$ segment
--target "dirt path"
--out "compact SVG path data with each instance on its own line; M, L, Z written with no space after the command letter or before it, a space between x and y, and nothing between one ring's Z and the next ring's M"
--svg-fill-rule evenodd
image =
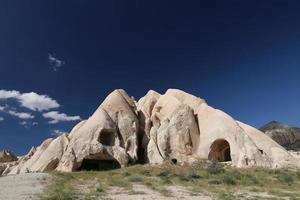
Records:
M14 175L12 176L0 177L0 200L33 200L38 198L39 196L47 186L47 185L51 183L51 179L52 179L50 175L41 173L31 173L29 174Z

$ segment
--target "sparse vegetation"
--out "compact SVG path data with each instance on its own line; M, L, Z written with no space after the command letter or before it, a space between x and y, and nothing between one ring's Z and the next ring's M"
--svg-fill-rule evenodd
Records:
M45 200L64 200L73 199L80 196L84 199L96 199L100 197L105 197L106 193L111 186L123 188L129 191L128 195L142 194L142 192L134 190L133 184L143 185L166 196L170 196L173 194L168 190L168 186L176 185L183 186L193 194L199 193L213 196L214 198L223 199L280 199L284 198L289 199L300 199L300 186L299 171L293 171L285 169L277 170L271 170L260 168L238 169L223 165L219 163L214 163L200 162L192 166L181 166L170 164L166 164L158 166L138 165L120 169L108 171L86 171L70 173L54 173L57 182L50 187L47 194L40 199ZM87 189L78 188L88 185Z
M143 176L142 176L138 174L134 174L129 177L128 178L129 181L132 182L142 182L143 180Z
M228 174L226 174L223 178L223 182L227 185L236 185L237 182L236 182L235 178L231 176Z
M212 163L208 165L207 170L208 173L211 174L219 174L224 172L225 170L224 171L224 166L221 164L217 162L212 162Z
M277 179L283 183L285 183L289 185L291 185L294 181L292 177L293 176L291 176L288 174L284 172L282 172L277 175Z
M297 178L300 179L300 170L297 170Z

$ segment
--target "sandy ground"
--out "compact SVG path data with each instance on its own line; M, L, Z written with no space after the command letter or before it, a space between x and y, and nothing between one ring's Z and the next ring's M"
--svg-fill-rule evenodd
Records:
M195 200L212 200L212 197L207 196L199 194L193 194L185 189L184 187L178 186L170 186L166 188L170 193L171 196L169 197L162 196L159 192L151 190L145 186L141 185L133 185L134 193L131 193L122 188L116 187L111 187L108 192L107 199L118 200L138 200L136 199L143 200Z
M168 192L169 196L164 196L160 193L144 185L138 184L133 184L133 188L129 190L122 187L112 186L106 189L105 193L99 196L91 196L91 199L104 200L212 200L213 198L209 196L202 194L197 193L193 193L186 188L181 186L170 186L164 187ZM77 185L74 185L77 190L81 192L82 195L76 196L78 200L85 200L84 194L86 194L96 190L99 185L96 181L84 181Z
M31 200L38 199L39 195L42 194L44 189L51 183L51 179L52 179L50 175L41 173L31 173L29 174L25 174L10 176L0 177L0 200Z

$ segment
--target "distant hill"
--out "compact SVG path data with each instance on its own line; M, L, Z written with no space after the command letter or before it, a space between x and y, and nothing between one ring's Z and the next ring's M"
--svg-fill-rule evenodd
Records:
M13 152L9 150L0 150L0 163L5 162L10 162L18 160L18 159L14 152Z
M260 128L260 130L269 136L274 140L285 148L285 149L290 150L300 151L300 128L285 124L275 121L273 121L269 123Z

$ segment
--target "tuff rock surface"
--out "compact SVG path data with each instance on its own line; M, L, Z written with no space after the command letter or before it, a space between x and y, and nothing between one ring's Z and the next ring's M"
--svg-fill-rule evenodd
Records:
M291 154L261 131L234 119L227 114L211 107L202 99L176 89L168 89L164 95L151 90L137 102L127 94L124 90L118 89L109 94L103 102L90 118L79 123L67 134L61 135L54 139L47 139L38 148L32 148L27 155L22 156L16 161L0 164L0 174L14 174L32 172L59 171L98 170L115 168L137 163L159 164L168 161L178 164L190 164L200 159L207 159L222 162L228 162L237 167L245 167L258 166L271 168L288 167L300 167L300 160L298 156Z

